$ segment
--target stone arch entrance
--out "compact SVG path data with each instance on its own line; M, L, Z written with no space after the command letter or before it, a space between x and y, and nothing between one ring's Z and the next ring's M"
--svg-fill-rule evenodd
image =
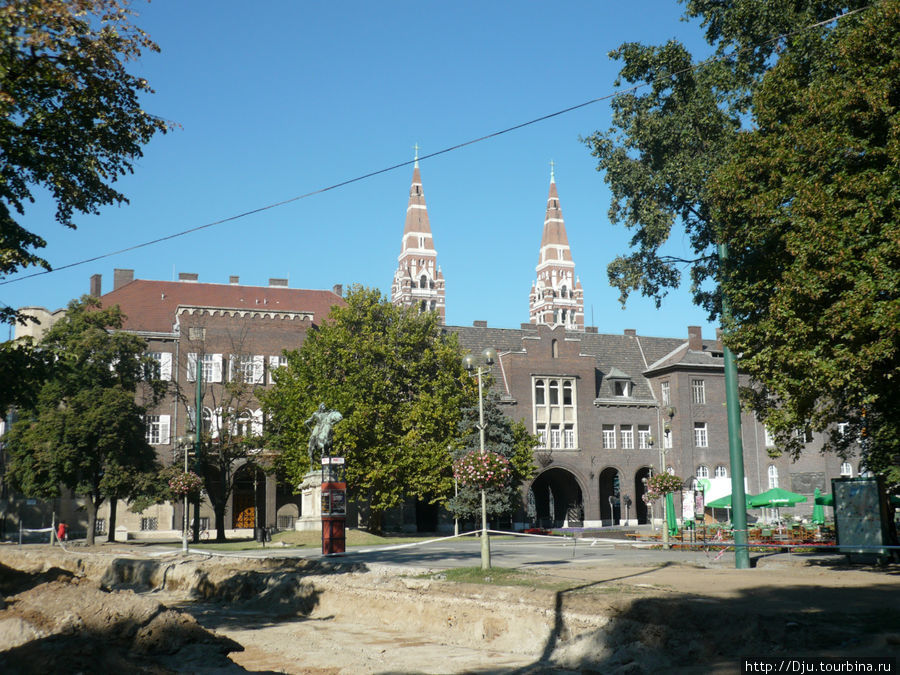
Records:
M560 468L553 468L545 471L535 478L530 488L534 496L534 501L536 524L540 527L560 527L565 526L578 527L582 526L584 515L584 505L582 491L574 475L570 471Z
M635 515L638 524L647 524L651 522L651 513L648 504L644 502L642 497L647 491L646 481L650 478L651 472L650 467L643 467L636 472L634 479L634 493L637 497L635 501Z
M232 529L262 527L265 523L265 497L266 477L262 470L249 464L245 464L236 471L234 479L232 518Z
M622 497L620 475L618 470L612 467L607 467L599 474L599 506L601 522L605 525L619 525L622 517L621 496Z

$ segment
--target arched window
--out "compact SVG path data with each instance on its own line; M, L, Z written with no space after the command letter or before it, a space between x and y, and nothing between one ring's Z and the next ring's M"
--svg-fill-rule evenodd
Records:
M563 404L569 406L573 405L573 382L566 380L563 384Z
M559 384L557 380L551 380L549 388L549 395L550 405L559 405Z
M252 413L248 410L243 410L237 417L233 426L233 435L241 437L248 437L252 435L252 424L253 418Z
M560 296L563 298L567 298L569 297L567 287L563 285L560 290Z
M704 465L697 466L696 477L699 478L709 478L709 471L708 467Z
M551 342L551 354L552 358L558 358L558 342L555 338Z
M769 466L767 471L768 479L768 485L769 489L778 487L779 480L778 471L777 467L773 464Z
M715 478L727 478L727 468L722 465L718 465L715 470Z
M535 405L545 405L545 384L544 380L537 380L535 383Z
M427 289L428 287L428 280L427 276L423 274L420 278L420 288Z
M843 477L852 477L852 473L853 473L851 464L848 462L842 462L840 470L840 475Z

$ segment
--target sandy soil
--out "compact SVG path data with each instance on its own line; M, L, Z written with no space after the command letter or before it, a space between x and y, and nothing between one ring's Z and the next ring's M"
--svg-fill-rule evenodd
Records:
M679 564L649 565L556 566L534 569L542 588L455 584L440 579L403 577L394 570L333 565L309 561L239 561L201 557L147 558L132 550L64 553L49 547L0 547L0 589L5 600L0 615L0 672L153 672L419 673L670 672L739 672L741 657L784 655L879 656L900 654L900 568L847 567L838 559L786 557L765 561L752 570Z

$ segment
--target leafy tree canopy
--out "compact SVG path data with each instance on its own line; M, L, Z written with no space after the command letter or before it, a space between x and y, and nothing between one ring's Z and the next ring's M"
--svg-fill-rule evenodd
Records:
M288 366L276 372L276 385L264 398L264 407L271 417L272 445L281 452L281 470L292 484L299 484L310 467L307 452L309 432L304 423L321 402L344 415L334 429L334 451L346 457L346 477L351 493L368 500L372 515L370 526L379 529L379 514L410 496L434 501L452 493L450 446L454 445L463 410L476 404L476 386L463 368L456 336L442 334L436 314L395 307L376 290L353 286L346 296L346 306L333 308L329 320L308 335L301 349L288 354Z
M61 486L86 499L89 520L88 539L92 544L96 511L105 498L133 498L153 488L153 479L159 468L155 452L145 439L144 408L136 402L137 387L145 388L144 397L151 402L164 391L164 383L141 384L151 362L144 356L145 342L136 336L119 331L123 318L118 308L100 309L98 299L87 296L70 304L66 316L51 327L40 346L51 365L48 378L38 392L33 407L19 411L19 418L5 438L9 462L7 471L13 485L28 496L47 497L58 495Z
M73 213L96 213L101 206L127 201L123 195L112 188L112 183L120 176L131 172L134 160L142 156L141 147L157 132L166 132L168 123L146 112L141 105L141 95L152 92L146 80L128 73L125 64L138 58L144 50L159 51L146 34L130 23L131 15L127 0L8 0L0 5L0 279L25 266L38 265L50 270L50 264L34 252L46 245L44 239L20 226L14 214L23 215L36 187L46 188L57 204L56 220L64 226L74 227ZM16 314L9 307L0 309L0 319L11 322Z
M831 445L842 451L863 435L867 466L900 484L900 389L900 170L900 2L885 2L839 24L824 40L817 64L811 67L802 55L786 53L764 77L753 98L755 130L740 135L728 160L718 169L709 186L713 219L730 250L723 286L732 307L736 329L729 342L743 356L741 364L761 385L751 399L781 447L799 455L803 444L792 431L799 427L833 431ZM838 433L837 424L849 424Z
M755 389L745 397L775 434L779 449L796 455L803 446L796 430L832 430L828 447L843 452L865 432L863 448L867 467L898 480L897 313L897 99L896 3L832 2L687 0L686 16L699 19L716 54L700 63L677 41L659 47L627 43L611 54L624 62L619 81L641 86L614 99L612 128L586 138L614 196L609 218L633 229L632 251L615 259L608 267L610 282L620 290L622 303L635 290L659 302L688 269L695 301L715 318L721 314L723 288L734 312L726 342L741 357L740 368L752 376ZM683 234L690 254L669 255L668 241ZM729 260L719 260L717 242L729 245ZM834 426L846 421L843 436Z

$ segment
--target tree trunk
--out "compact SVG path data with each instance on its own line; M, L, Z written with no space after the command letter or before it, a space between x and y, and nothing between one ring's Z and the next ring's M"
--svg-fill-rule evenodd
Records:
M216 524L216 542L223 543L226 541L225 529L225 519L226 503L223 501L217 501L213 506Z
M117 513L117 505L118 499L114 498L110 498L110 511L108 528L107 541L111 543L115 541L115 533Z
M95 498L90 494L86 496L85 507L88 516L86 539L86 545L91 546L95 545L95 535L96 517L99 507L102 503L103 499L102 497Z
M371 534L381 535L383 532L383 518L384 512L381 510L375 510L374 508L370 510L368 521L368 529Z

